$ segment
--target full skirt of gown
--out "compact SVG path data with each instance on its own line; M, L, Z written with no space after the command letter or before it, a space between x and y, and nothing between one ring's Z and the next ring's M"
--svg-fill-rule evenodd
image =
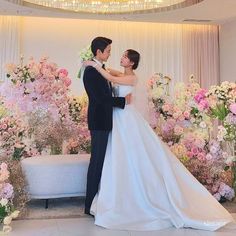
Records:
M109 136L100 185L100 189L93 201L91 208L91 212L95 217L95 224L110 229L144 231L165 229L171 227L181 228L184 227L213 231L233 221L232 217L228 212L208 191L203 185L199 183L172 152L166 144L162 142L149 125L132 105L127 105L124 110L115 108L113 112L113 129Z

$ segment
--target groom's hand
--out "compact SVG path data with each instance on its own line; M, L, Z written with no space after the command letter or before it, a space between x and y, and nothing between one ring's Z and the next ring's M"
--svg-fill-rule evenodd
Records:
M125 97L126 103L126 105L131 104L132 96L131 92L130 94L129 94Z

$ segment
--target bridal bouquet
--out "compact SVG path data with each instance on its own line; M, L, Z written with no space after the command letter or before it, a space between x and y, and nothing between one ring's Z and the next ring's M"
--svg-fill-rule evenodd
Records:
M85 47L87 48L82 49L82 50L79 54L80 59L80 63L81 63L87 60L91 60L94 56L91 50L91 47L89 46ZM83 70L84 72L84 68L82 65L79 71L77 76L78 78L82 78Z

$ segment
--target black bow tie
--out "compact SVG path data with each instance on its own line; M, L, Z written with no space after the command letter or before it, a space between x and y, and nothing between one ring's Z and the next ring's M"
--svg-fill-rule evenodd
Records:
M105 69L105 64L104 65L103 63L102 68Z

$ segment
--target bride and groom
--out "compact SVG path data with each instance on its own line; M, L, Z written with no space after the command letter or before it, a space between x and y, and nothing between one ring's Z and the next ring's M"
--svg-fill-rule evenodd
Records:
M102 37L96 37L90 45L95 58L91 61L85 62L85 69L83 78L85 89L89 97L88 118L88 126L91 133L91 157L87 177L87 188L84 213L94 215L95 219L95 224L109 229L146 231L151 230L158 230L170 227L180 228L185 227L214 231L233 221L232 217L202 185L198 182L169 149L157 136L149 125L135 109L131 101L132 90L137 82L137 78L134 71L138 66L140 57L139 53L130 49L125 51L119 64L125 69L123 73L112 69L108 71L104 69L103 62L106 62L110 55L112 40ZM112 96L112 82L118 84L118 90L119 96Z

